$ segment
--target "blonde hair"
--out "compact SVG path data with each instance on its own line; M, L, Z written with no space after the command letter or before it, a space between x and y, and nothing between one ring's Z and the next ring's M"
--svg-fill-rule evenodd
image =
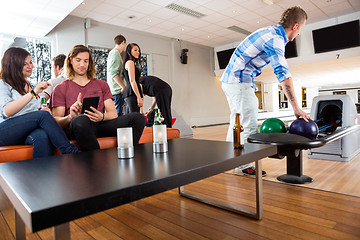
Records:
M86 46L82 45L77 45L72 48L67 56L65 61L66 63L66 71L67 77L71 80L73 80L75 75L75 73L73 67L71 63L71 59L75 58L78 54L84 52L88 52L89 54L89 65L87 71L87 77L90 79L94 79L95 77L95 73L96 71L95 66L90 50Z

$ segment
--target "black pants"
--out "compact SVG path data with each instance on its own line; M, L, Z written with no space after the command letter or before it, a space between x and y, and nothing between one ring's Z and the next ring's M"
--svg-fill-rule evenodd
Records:
M111 120L99 122L93 122L86 116L82 114L77 116L71 121L70 125L70 129L69 138L74 139L78 142L79 146L82 151L87 151L101 148L97 140L98 137L112 137L117 136L117 128L126 127L132 127L133 133L133 140L134 146L137 145L142 134L145 124L145 118L141 114L137 113L132 113Z
M125 115L129 113L135 112L139 113L140 112L140 108L138 106L137 97L135 96L131 96L124 98L125 104Z
M161 113L164 118L164 120L163 124L167 125L168 129L172 127L172 120L171 107L172 93L172 89L170 88L163 88L155 95L156 99L157 105L160 110Z

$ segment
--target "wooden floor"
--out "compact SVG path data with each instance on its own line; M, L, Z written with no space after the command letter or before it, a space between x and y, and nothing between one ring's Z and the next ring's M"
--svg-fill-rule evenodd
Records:
M360 197L360 154L354 157L351 161L347 162L332 161L328 160L310 159L306 156L308 152L304 151L303 173L313 178L313 182L301 186L351 195ZM283 159L266 158L262 160L263 168L267 173L267 176L262 179L266 180L278 182L276 177L286 173L286 162L285 158ZM203 139L223 141L226 139L228 125L220 125L218 126L210 127L194 128L194 138L199 139ZM235 171L229 171L229 173L235 174Z
M272 180L264 182L264 218L259 221L253 220L190 200L179 196L176 189L128 204L73 221L70 225L72 239L187 239L308 239L360 239L360 198L348 195L305 187L279 183ZM230 171L198 182L187 186L185 190L190 191L253 210L255 201L254 188L254 179L235 175ZM14 222L13 209L0 190L0 239L14 239ZM221 126L206 129L202 128L194 129L195 138L202 138L207 135L207 139L220 140L215 138L225 136L222 131L226 127ZM283 160L274 160L266 159L263 164L266 168L269 177L276 175L272 171L276 172ZM35 233L27 233L27 239L52 239L52 233L51 228ZM331 181L326 178L328 168L324 168L314 183L326 180L330 185L334 183L333 189L339 189L344 192L342 184ZM314 166L304 172L315 177L315 172L310 172ZM272 167L274 161L278 166ZM352 185L357 183L344 183Z

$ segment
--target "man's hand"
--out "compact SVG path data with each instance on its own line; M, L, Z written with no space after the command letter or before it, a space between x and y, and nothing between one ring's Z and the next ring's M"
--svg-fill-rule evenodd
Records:
M99 122L103 120L103 113L99 111L93 107L91 105L90 109L93 111L85 110L84 116L85 115L90 118L91 121L94 122Z
M295 109L294 110L294 116L295 114L296 118L301 118L299 117L303 118L307 123L309 118L310 119L311 119L306 113L299 108Z
M82 104L81 98L81 94L80 92L77 98L77 100L70 108L70 113L69 115L71 119L72 119L77 116L81 114Z

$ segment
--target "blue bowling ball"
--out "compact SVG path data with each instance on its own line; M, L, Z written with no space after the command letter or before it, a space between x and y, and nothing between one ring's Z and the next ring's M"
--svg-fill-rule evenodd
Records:
M295 120L294 120L290 126L289 131L289 133L300 135L311 139L314 140L318 136L319 130L317 125L313 120L309 119L307 123L303 118L299 118Z

